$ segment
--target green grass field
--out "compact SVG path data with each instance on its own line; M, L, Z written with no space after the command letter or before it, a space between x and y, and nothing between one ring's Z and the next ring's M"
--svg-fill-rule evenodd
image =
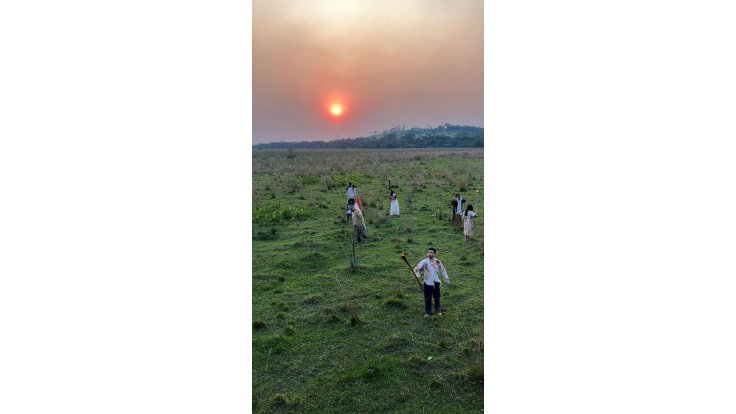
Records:
M452 413L481 412L483 407L483 149L461 150L364 150L282 151L253 150L253 329L253 413ZM423 259L428 246L434 246L453 283L441 289L445 315L424 318L423 297L419 287L399 253L406 251L412 267ZM355 245L358 269L350 269L352 226L346 223L346 185L349 179L356 185L368 228L368 242ZM450 220L450 201L457 191L473 205L477 213L474 240L464 241L462 229L454 230ZM389 217L388 180L399 197L401 216Z

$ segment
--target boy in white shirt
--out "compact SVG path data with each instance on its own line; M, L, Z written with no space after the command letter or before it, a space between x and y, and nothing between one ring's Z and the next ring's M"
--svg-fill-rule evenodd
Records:
M445 284L449 285L450 281L445 268L441 261L435 258L436 249L430 246L427 250L427 258L421 261L414 269L415 273L424 268L424 289L425 311L424 317L428 317L432 315L431 308L432 297L434 297L435 305L435 310L438 315L442 316L442 308L440 302L440 289L441 283L439 277L439 273L443 274Z
M350 209L350 206L355 204L356 193L356 189L352 183L353 182L349 182L347 187L348 209ZM351 217L349 212L348 215L348 221L349 221Z

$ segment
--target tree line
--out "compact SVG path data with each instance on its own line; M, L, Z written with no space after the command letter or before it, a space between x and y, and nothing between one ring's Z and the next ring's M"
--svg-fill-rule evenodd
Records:
M392 148L456 148L483 147L483 128L479 127L445 124L434 128L412 128L408 129L400 126L385 130L367 137L347 138L325 141L274 142L253 145L253 149L344 149L367 148L371 149Z

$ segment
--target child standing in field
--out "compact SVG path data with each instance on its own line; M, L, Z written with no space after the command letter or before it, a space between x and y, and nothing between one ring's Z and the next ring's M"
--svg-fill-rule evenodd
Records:
M390 207L390 215L393 216L399 216L399 212L400 212L398 200L396 195L394 191L390 191L389 195Z
M442 308L440 302L440 290L441 282L439 276L440 272L444 277L445 284L450 285L449 277L444 266L440 260L435 257L436 249L430 246L427 250L427 257L418 264L414 269L415 273L424 268L424 282L423 286L424 290L425 312L424 317L428 317L432 315L431 304L434 296L435 310L438 315L442 316Z
M472 204L468 204L467 208L464 214L464 231L465 241L470 240L473 234L473 227L474 227L472 218L477 215L473 210Z

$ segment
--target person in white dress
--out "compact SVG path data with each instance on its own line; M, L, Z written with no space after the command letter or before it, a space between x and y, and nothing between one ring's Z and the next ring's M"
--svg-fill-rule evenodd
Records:
M464 222L464 234L466 242L472 237L473 233L473 219L477 214L473 210L472 204L468 204L463 216Z
M390 215L393 216L399 216L400 212L399 203L396 195L394 191L390 191L389 195L390 205Z

